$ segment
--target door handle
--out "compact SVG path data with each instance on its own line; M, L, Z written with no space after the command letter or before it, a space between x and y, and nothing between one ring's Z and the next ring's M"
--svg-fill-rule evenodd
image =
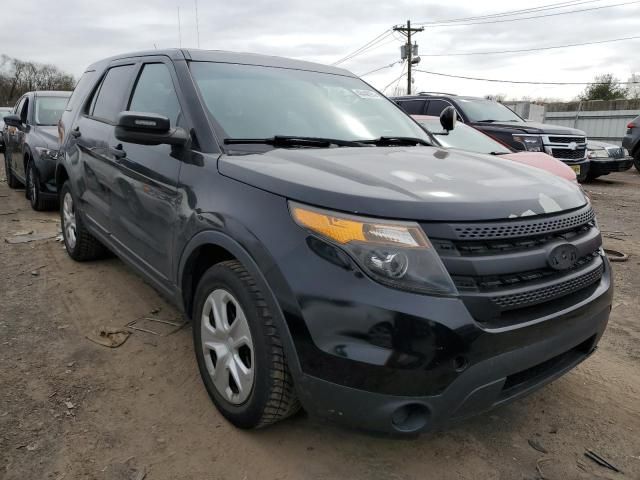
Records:
M110 148L110 154L113 155L116 160L118 160L126 157L126 151L123 150L123 148L122 144L119 144L114 147Z
M70 132L70 135L75 138L77 138L81 136L81 133L79 127L80 126L76 127Z

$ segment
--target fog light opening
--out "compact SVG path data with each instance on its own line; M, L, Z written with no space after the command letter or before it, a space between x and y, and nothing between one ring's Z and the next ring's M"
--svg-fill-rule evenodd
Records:
M462 355L458 355L453 359L454 367L457 372L461 372L465 370L468 367L469 363L468 359L464 356Z
M425 405L419 404L407 404L395 410L392 416L393 427L402 432L416 432L422 430L426 425L429 419L430 413L429 409Z

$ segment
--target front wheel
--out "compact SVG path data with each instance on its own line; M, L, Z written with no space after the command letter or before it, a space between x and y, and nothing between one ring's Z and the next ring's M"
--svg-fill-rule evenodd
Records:
M94 237L90 234L84 225L77 209L76 203L70 187L69 180L63 186L60 192L60 209L61 223L65 247L69 256L76 261L83 261L92 260L104 256L105 252L105 247Z
M21 185L17 178L15 176L10 166L10 164L6 150L4 154L5 164L5 173L6 179L8 186L12 189L18 189Z
M634 165L637 171L640 173L640 147L639 147L636 152L634 156Z
M29 161L26 171L26 195L30 202L32 209L37 211L50 210L55 209L56 205L56 201L43 198L38 174L33 161Z
M218 263L205 272L196 290L193 326L194 343L199 370L210 398L224 417L237 427L246 429L264 427L294 414L300 407L285 357L281 340L269 309L253 278L241 264L235 260Z

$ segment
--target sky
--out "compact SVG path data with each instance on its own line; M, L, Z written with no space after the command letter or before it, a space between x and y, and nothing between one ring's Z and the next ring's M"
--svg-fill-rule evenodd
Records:
M199 48L251 52L290 57L328 64L334 63L393 26L410 20L415 24L484 15L561 3L557 0L500 1L457 0L453 2L426 0L363 1L323 0L318 2L286 0L198 1ZM78 77L91 62L116 54L140 50L198 46L194 0L20 0L3 9L0 31L0 53L21 59L53 64ZM415 36L421 55L520 49L597 41L640 35L640 3L627 0L579 1L565 8L521 15L530 16L628 3L604 9L518 21L480 25L428 26ZM423 57L417 68L456 75L512 80L567 82L588 82L597 74L612 73L624 82L633 72L640 72L640 39L531 53L465 56ZM441 91L467 95L502 94L509 98L540 97L569 100L575 98L585 87L494 84L487 82L445 78L416 72L413 91ZM362 74L399 60L401 40L397 35L387 37L373 48L339 65L357 74ZM392 95L403 65L398 64L362 78L380 90L389 85L385 93ZM180 12L180 31L178 27L178 8Z

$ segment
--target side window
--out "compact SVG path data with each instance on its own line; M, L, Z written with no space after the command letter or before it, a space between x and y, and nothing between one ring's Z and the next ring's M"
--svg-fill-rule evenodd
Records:
M89 115L105 120L112 123L116 121L117 116L124 108L125 98L128 92L131 77L134 70L134 65L126 65L113 67L108 71L99 88L94 94L89 111Z
M168 118L172 126L176 125L181 112L179 103L170 72L167 66L162 63L145 64L134 90L128 110L139 112L160 114Z
M439 116L446 107L451 106L451 105L448 101L434 99L430 101L426 114L432 116Z
M67 111L71 111L75 108L75 104L79 102L83 92L88 88L90 81L92 81L95 75L95 71L91 70L84 73L76 85L68 102L65 109Z
M399 103L402 109L406 112L411 115L418 115L423 114L424 108L426 101L421 99L419 100L410 100L400 101Z

